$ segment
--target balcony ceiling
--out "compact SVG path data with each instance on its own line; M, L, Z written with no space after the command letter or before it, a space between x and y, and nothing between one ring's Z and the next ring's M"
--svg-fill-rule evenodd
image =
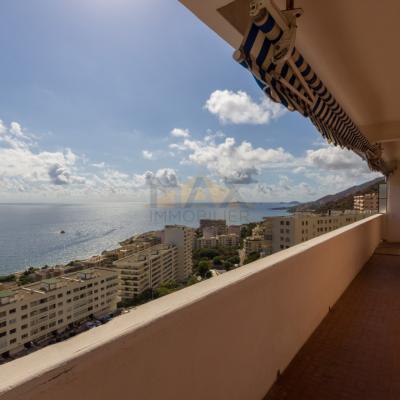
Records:
M400 80L398 76L400 69L400 52L398 52L398 43L400 35L400 25L398 19L400 12L400 2L396 0L337 0L331 1L295 0L295 6L304 9L304 15L298 20L297 47L349 115L371 142L382 142L385 150L384 157L388 160L400 160L400 146L391 142L400 141ZM248 11L249 0L179 0L205 23L234 48L239 46L249 20ZM285 0L274 1L281 9L285 8Z

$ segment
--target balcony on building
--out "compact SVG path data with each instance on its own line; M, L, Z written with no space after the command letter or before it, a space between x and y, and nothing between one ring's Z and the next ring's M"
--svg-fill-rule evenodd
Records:
M399 362L400 252L400 170L397 166L400 156L400 79L400 54L398 50L400 3L396 0L337 0L333 1L295 0L294 5L304 11L298 22L296 45L340 104L371 144L381 144L383 161L389 166L387 210L231 271L138 307L104 325L0 366L0 400L122 399L131 398L143 400L166 399L217 400L300 399L379 399L400 399ZM181 0L184 6L215 33L215 40L223 40L234 50L240 46L250 18L248 0ZM287 8L286 2L280 0L275 2L280 10ZM5 295L0 300L0 316L2 302L13 301ZM204 54L204 62L213 62Z

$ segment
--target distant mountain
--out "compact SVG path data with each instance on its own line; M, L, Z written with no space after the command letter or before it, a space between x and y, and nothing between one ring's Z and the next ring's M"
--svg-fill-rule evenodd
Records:
M289 209L290 212L306 211L325 212L331 209L340 210L353 209L353 196L356 195L374 192L378 192L379 188L379 185L385 183L384 178L377 178L362 184L351 187L335 194L325 196L315 201L301 204Z

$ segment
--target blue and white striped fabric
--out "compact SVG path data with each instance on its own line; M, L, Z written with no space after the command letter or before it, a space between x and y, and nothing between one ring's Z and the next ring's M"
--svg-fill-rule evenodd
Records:
M292 111L296 110L304 116L309 118L328 142L354 151L367 160L371 169L388 174L387 168L381 157L380 145L372 145L341 107L300 53L294 48L290 59L279 66L272 61L271 53L273 49L273 45L279 41L283 33L281 27L277 24L272 16L266 12L264 19L252 21L250 25L240 48L235 54L235 58L240 64L251 72L259 86L272 100L280 103ZM295 73L294 68L300 73L307 85L304 85Z

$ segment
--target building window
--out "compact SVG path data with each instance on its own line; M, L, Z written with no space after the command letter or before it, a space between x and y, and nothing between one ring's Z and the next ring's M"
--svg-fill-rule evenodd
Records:
M23 305L22 307L21 305L21 310L26 310L28 306L27 305Z
M16 309L14 308L15 309L10 309L9 312L9 314L13 314L16 313Z
M16 329L14 328L15 329L11 329L9 332L9 334L13 334L16 333Z
M11 341L10 339L10 344L12 344L16 343L17 339L12 339Z

